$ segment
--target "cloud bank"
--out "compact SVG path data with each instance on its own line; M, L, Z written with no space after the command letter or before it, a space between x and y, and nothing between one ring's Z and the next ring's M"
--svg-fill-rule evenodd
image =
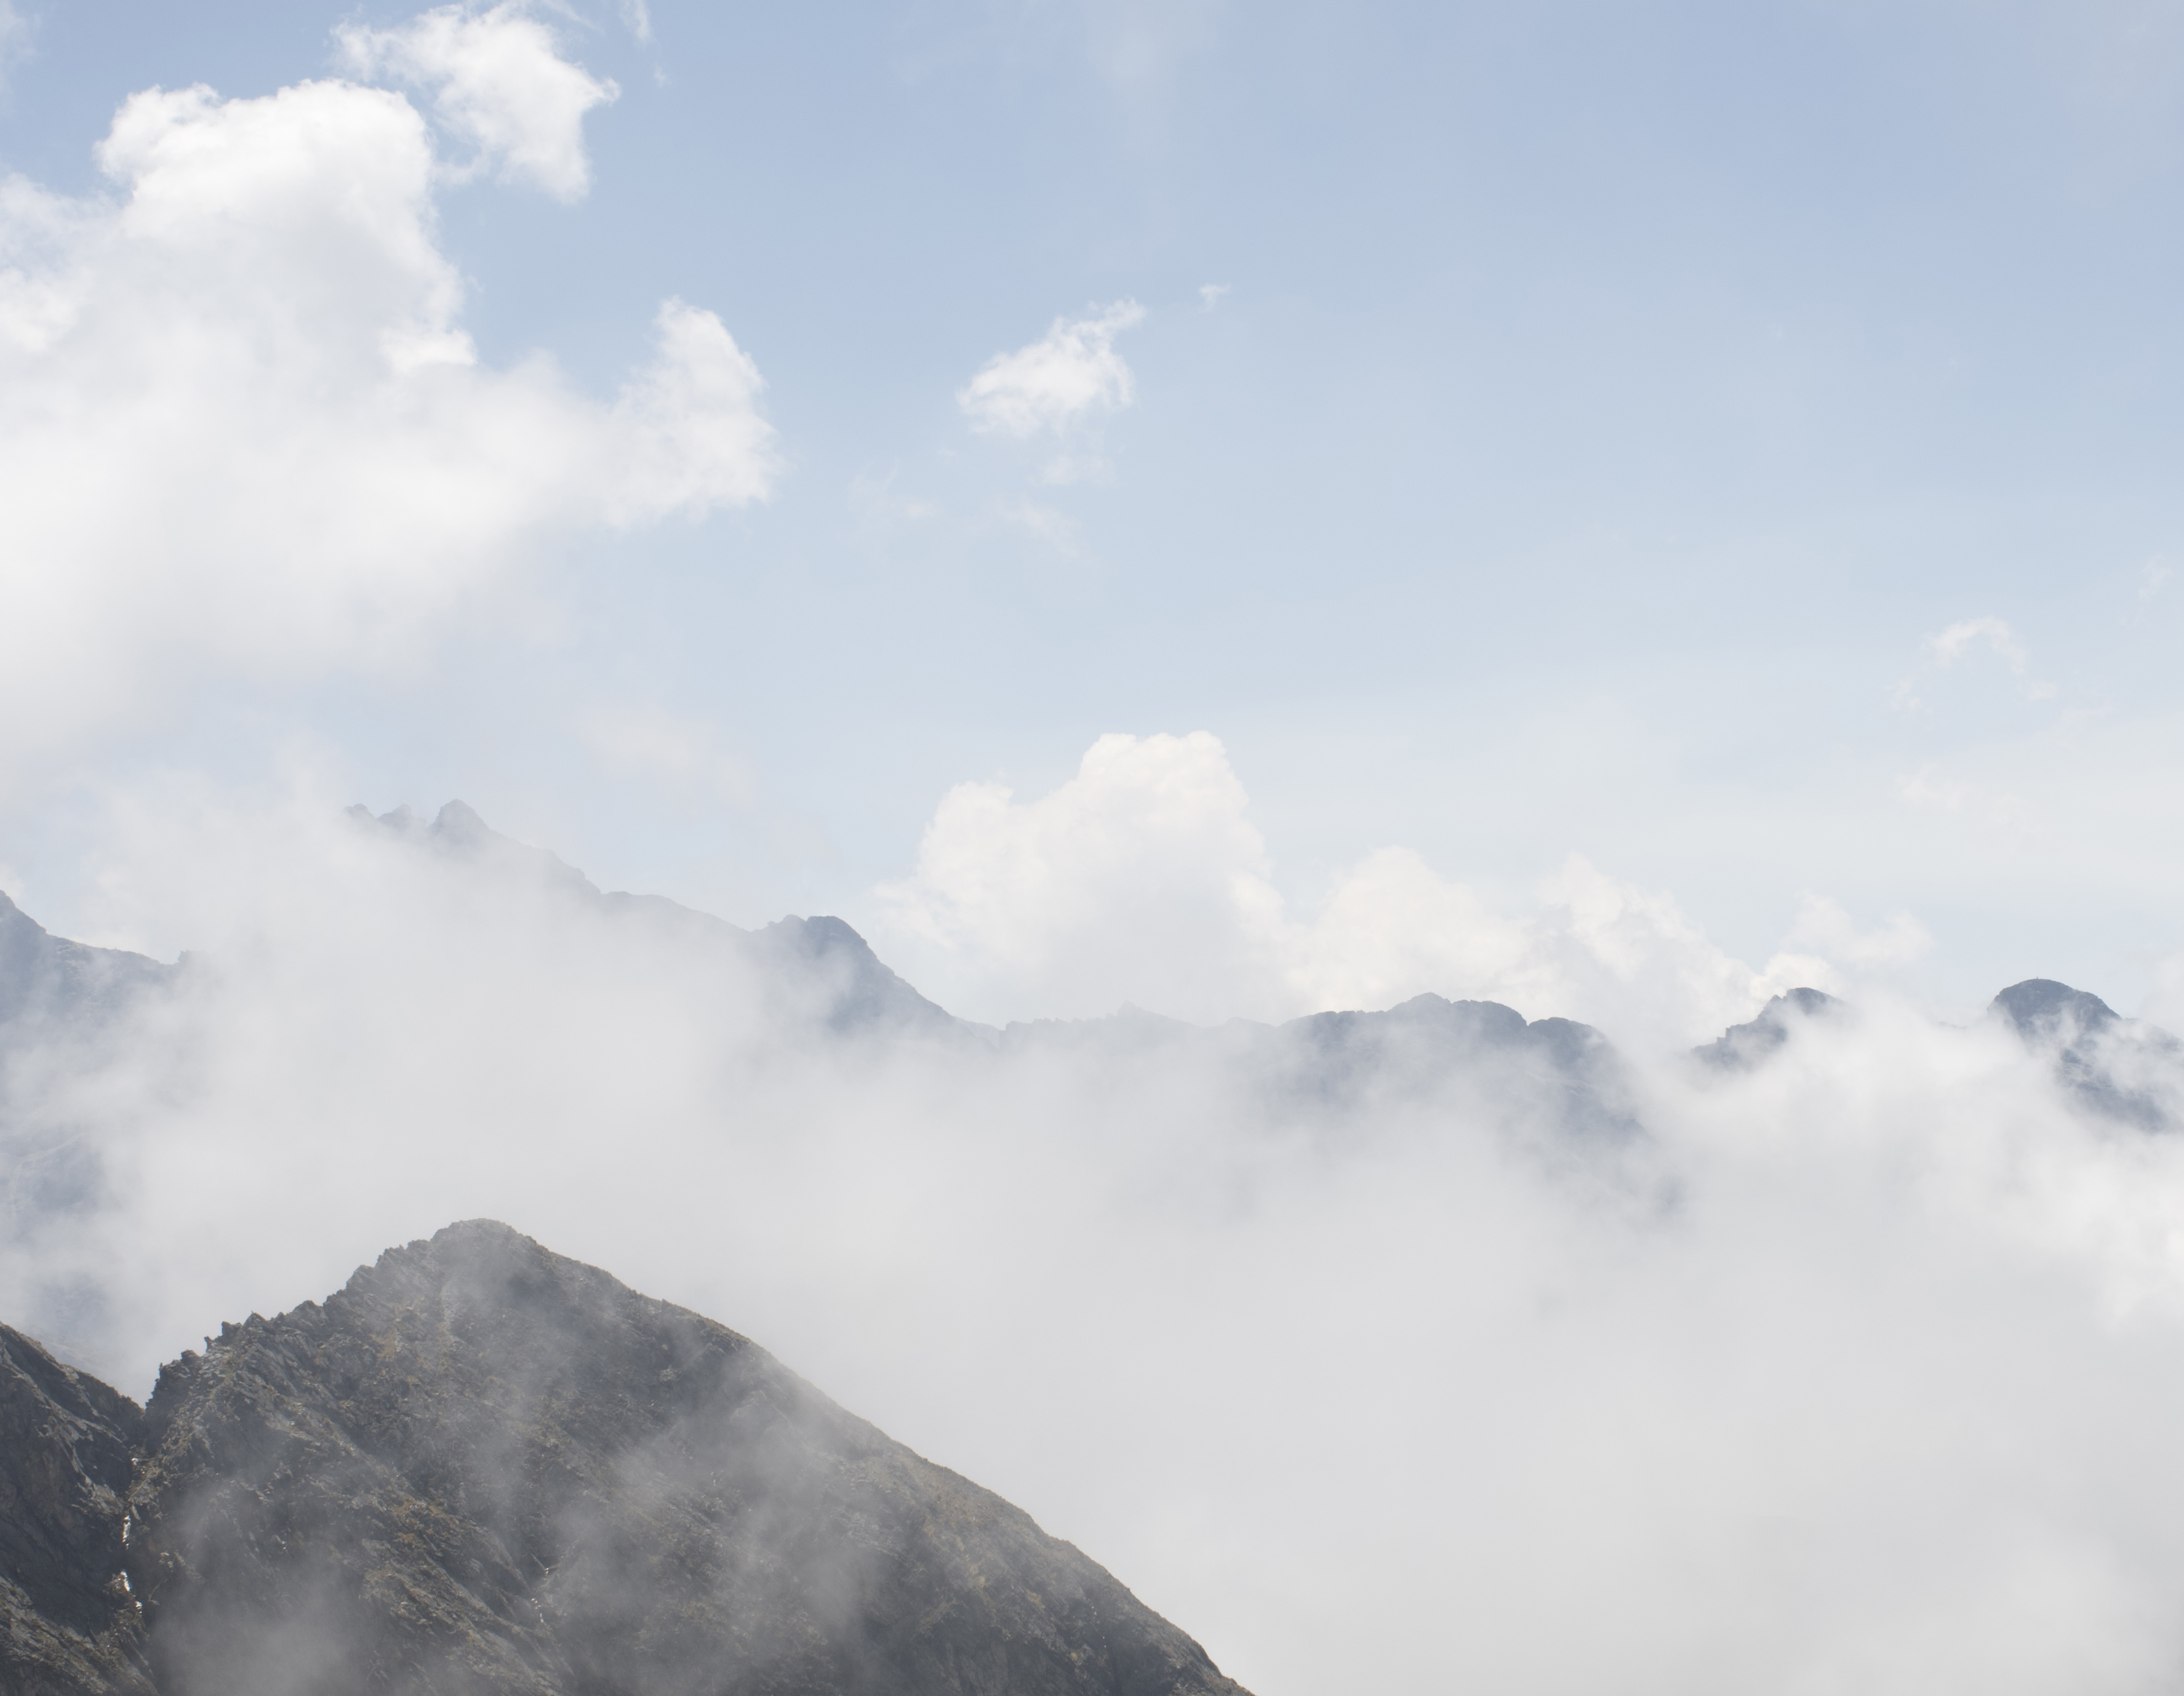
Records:
M467 861L341 823L320 797L267 815L203 802L118 812L98 851L117 928L178 925L203 945L185 993L91 1052L48 1047L8 1068L0 1280L10 1321L75 1340L133 1390L203 1321L323 1296L359 1260L458 1217L489 1214L735 1326L911 1446L1006 1493L1180 1622L1259 1696L1359 1688L1672 1693L1961 1689L2103 1696L2164 1688L2184 1670L2184 1481L2173 1464L2175 1411L2184 1398L2184 1145L2085 1117L2043 1063L1992 1023L1948 1030L1878 999L1857 1020L1803 1025L1768 1065L1745 1075L1637 1064L1643 1136L1607 1146L1479 1093L1362 1097L1337 1113L1251 1087L1205 1051L1171 1046L990 1048L800 1044L768 1025L769 984L684 936L577 904L535 856ZM1109 877L1071 923L1133 924L1121 812L1175 855L1251 867L1217 745L1183 738L1105 745L1069 795L1030 821L991 795L955 803L1008 838L1020 887L1054 876L1074 827ZM1553 923L1599 953L1674 927L1658 907L1579 879ZM1661 946L1620 956L1636 995L1686 996L1689 959ZM1207 923L1247 923L1248 887Z
M1047 795L1022 800L1000 782L963 784L944 798L925 834L913 874L880 890L880 937L913 975L962 1012L992 1019L1104 1016L1125 1001L1193 1022L1287 1018L1323 1008L1385 1007L1422 992L1506 1001L1533 1017L1564 1016L1595 1022L1641 1046L1697 1042L1749 1016L1769 996L1802 983L1833 990L1858 974L1916 957L1925 934L1907 914L1880 933L1862 934L1842 909L1812 895L1780 954L1754 969L1713 944L1668 895L1623 884L1576 855L1540 886L1531 912L1506 912L1403 847L1381 848L1346 870L1308 917L1295 913L1276 884L1273 864L1220 741L1205 734L1102 736L1085 755L1076 776Z
M435 201L448 178L426 120L400 92L327 80L254 98L223 98L207 87L141 92L125 102L97 153L109 192L71 198L14 176L0 184L0 546L11 615L0 623L0 711L15 728L8 758L30 762L139 714L193 681L297 678L401 661L465 602L504 578L551 533L694 516L765 497L780 469L755 365L712 313L677 299L660 309L654 356L610 401L580 393L543 354L499 370L481 362L463 323L464 281L438 243ZM571 192L582 187L580 118L601 86L554 55L553 36L534 20L504 7L480 15L441 11L354 49L376 64L433 70L441 107L502 170Z

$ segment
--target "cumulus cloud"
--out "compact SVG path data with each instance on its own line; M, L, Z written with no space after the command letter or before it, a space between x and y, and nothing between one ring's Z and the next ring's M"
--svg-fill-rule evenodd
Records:
M436 158L427 126L400 92L319 81L259 98L223 99L208 87L146 91L125 103L97 153L113 192L70 198L13 177L0 185L0 536L10 616L0 623L0 698L17 759L54 748L213 672L229 680L304 676L401 659L466 599L501 578L542 536L588 525L637 525L763 498L778 472L755 370L713 314L676 300L660 309L655 354L611 402L579 393L543 354L497 369L481 363L463 324L464 282L436 241Z
M958 394L958 402L978 431L1022 438L1065 432L1086 418L1128 407L1135 397L1132 372L1112 345L1117 335L1144 321L1144 309L1133 300L1123 300L1079 319L1057 319L1045 338L989 360Z
M591 178L582 127L587 113L618 98L618 88L563 56L558 33L521 0L506 0L483 11L464 4L440 7L393 29L376 30L350 23L336 31L345 66L360 79L414 87L428 94L433 115L444 130L471 150L470 159L448 168L459 178L486 175L533 185L570 203L585 195ZM649 36L649 20L640 6L630 25Z
M1897 912L1878 928L1861 930L1847 909L1825 896L1808 891L1800 897L1797 917L1786 941L1786 946L1809 946L1827 958L1859 968L1887 969L1909 964L1930 951L1934 940L1925 926L1909 912ZM1831 984L1819 983L1815 987L1833 988Z
M972 995L1014 985L1024 1009L1068 1016L1108 1013L1129 998L1175 1016L1214 1019L1255 1007L1265 992L1256 982L1276 968L1283 907L1243 790L1216 738L1198 732L1186 736L1102 735L1085 754L1074 777L1048 795L1022 802L1000 782L965 784L947 793L925 834L914 876L882 891L898 929L927 958L956 963L951 977Z
M1714 946L1667 895L1621 883L1575 855L1541 885L1532 911L1506 914L1405 848L1382 849L1345 873L1311 917L1294 915L1274 882L1273 862L1220 741L1198 732L1189 736L1103 735L1085 755L1076 776L1045 795L1022 800L1000 782L964 784L945 796L926 832L914 874L879 891L887 936L921 977L980 1017L1095 1016L1127 1001L1193 1021L1283 1018L1330 1007L1383 1007L1421 993L1504 1001L1534 1018L1554 1014L1591 1020L1643 1045L1694 1041L1748 1016L1769 996L1832 969L1825 961L1788 952L1756 970Z

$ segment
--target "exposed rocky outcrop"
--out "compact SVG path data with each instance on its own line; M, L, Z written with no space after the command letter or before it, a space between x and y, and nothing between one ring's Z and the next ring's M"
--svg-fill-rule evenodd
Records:
M123 1581L125 1501L131 1484L131 1458L141 1438L142 1413L129 1399L57 1360L36 1342L0 1325L0 1691L9 1696L147 1696L153 1689L144 1660L138 1612Z
M35 1349L3 1388L9 1623L8 1696L1245 1696L1192 1642L1072 1546L1045 1536L1024 1513L849 1415L744 1337L549 1252L503 1225L477 1220L387 1253L328 1300L270 1320L254 1316L165 1368L144 1414Z

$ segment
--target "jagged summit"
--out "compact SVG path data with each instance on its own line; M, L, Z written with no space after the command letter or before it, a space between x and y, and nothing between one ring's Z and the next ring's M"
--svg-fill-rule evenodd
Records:
M0 1660L8 1696L150 1691L176 1696L1245 1696L1194 1643L1074 1548L1045 1535L1025 1514L850 1415L744 1337L544 1248L501 1224L476 1219L383 1254L331 1297L270 1320L254 1316L167 1366L144 1413L28 1347L43 1400L0 1392L0 1482L59 1477L81 1526L43 1605L21 1586L7 1591L8 1644L45 1643L42 1662Z

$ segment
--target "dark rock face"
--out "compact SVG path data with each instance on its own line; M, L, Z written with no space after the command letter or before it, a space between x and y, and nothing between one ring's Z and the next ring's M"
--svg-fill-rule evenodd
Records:
M1788 1042L1794 1029L1804 1022L1837 1019L1847 1016L1850 1008L1841 1000L1811 987L1800 987L1773 997L1752 1020L1729 1028L1721 1037L1693 1051L1694 1057L1702 1064L1721 1071L1746 1071L1759 1064Z
M2005 988L1990 1002L1989 1016L2004 1022L2033 1052L2051 1057L2059 1084L2081 1106L2097 1113L2152 1132L2175 1129L2184 1121L2184 1043L2155 1026L2119 1016L2099 997L2054 980L2035 979Z
M125 1504L142 1417L135 1404L96 1381L63 1364L32 1340L0 1325L0 1690L10 1696L148 1696L153 1688L145 1665L138 1612L123 1582Z
M145 1417L150 1450L131 1492L128 1570L143 1609L158 1688L166 1696L346 1696L346 1693L566 1693L577 1696L1243 1696L1196 1646L1071 1546L1045 1537L1024 1514L847 1414L745 1339L694 1314L644 1297L496 1224L473 1221L385 1255L327 1301L269 1321L255 1317L164 1370Z

